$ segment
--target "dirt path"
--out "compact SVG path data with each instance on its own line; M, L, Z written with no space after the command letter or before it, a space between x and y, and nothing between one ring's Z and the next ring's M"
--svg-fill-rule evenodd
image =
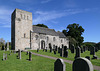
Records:
M53 59L55 60L59 58L48 56L35 53L32 52L32 54L43 57ZM93 68L98 71L100 71L100 66L97 66L93 65ZM74 63L72 62L74 61L68 60L63 59L65 63L66 62L70 64ZM25 52L26 52L26 51L25 50Z

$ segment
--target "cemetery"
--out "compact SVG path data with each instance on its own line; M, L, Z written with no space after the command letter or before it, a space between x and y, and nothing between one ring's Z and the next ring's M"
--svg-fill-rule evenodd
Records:
M61 54L61 50L59 54L58 51L60 49L55 50L54 48L51 53L51 50L41 49L40 51L38 48L38 51L36 50L21 51L19 48L18 51L10 50L1 50L0 53L0 59L1 57L0 62L1 62L0 66L0 68L1 66L0 71L7 71L5 70L12 71L99 71L97 68L97 70L93 67L94 65L99 67L100 65L100 51L98 51L94 53L93 54L89 54L91 53L91 51L85 50L85 52L81 53L80 47L79 46L76 50L75 48L75 52L73 54L70 49L66 49L64 50L62 47L63 50ZM39 56L39 53L41 55L51 56L49 57L55 57L56 59L47 58ZM68 60L72 61L72 63L68 63L64 60ZM98 58L96 59L92 58L94 57L94 55L95 54L95 58L96 57ZM32 54L34 53L38 54L38 55ZM88 58L89 56L90 58L89 60ZM66 52L65 50L66 50L68 51ZM87 58L84 58L86 57L87 55Z

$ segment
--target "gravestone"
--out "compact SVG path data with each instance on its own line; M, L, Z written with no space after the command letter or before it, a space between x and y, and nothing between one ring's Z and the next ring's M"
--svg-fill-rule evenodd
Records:
M71 45L71 53L75 53L75 49L74 45Z
M60 55L62 58L62 48L60 48Z
M30 54L29 53L29 51L27 51L26 55Z
M64 58L66 55L67 46L64 46Z
M47 48L46 46L45 52L47 52Z
M83 53L83 48L81 46L81 53Z
M11 55L11 50L8 52L10 52L9 55Z
M29 52L29 61L32 61L32 52Z
M7 60L7 53L5 56L5 60Z
M58 49L58 53L60 53L60 46Z
M9 49L9 41L7 41L7 52Z
M86 51L86 47L84 45L83 47L83 51L85 52Z
M68 51L67 49L64 53L64 57L68 57Z
M91 47L90 50L90 55L95 55L95 47Z
M76 49L76 52L75 59L78 57L80 57L80 48L79 45Z
M3 54L3 59L4 61L6 56L4 52Z
M58 48L56 45L55 49L57 52L57 48Z
M75 59L72 66L72 71L93 71L93 65L92 64L88 59L79 57L80 58Z
M18 56L20 60L21 58L21 51L22 50L18 49Z
M56 50L54 50L54 54L56 54Z
M37 48L37 52L39 52L39 48Z
M61 59L57 59L54 64L54 71L65 71L66 70L65 67L66 67L64 61Z

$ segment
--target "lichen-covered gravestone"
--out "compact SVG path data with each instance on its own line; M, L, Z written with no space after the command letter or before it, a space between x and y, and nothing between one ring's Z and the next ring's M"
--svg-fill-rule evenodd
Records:
M72 70L75 71L93 71L93 65L92 64L88 59L79 57L80 58L75 59L73 63Z
M54 71L65 71L65 66L66 68L64 61L61 59L57 59L54 64Z

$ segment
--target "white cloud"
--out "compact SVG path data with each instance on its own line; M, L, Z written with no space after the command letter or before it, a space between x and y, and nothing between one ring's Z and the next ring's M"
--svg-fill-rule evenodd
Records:
M41 3L47 3L51 1L52 0L45 0L41 1Z
M11 0L19 3L31 3L32 1L32 0ZM34 2L34 0L33 1Z
M0 7L0 25L3 25L0 27L6 27L4 26L8 27L9 26L10 28L11 20L11 14L13 10L12 10L9 8L4 7Z
M55 11L46 11L48 12L41 11L37 11L34 13L34 17L33 22L34 24L43 23L50 21L53 23L53 22L56 23L58 22L56 21L57 22L52 21L58 18L59 18L70 15L80 13L84 11L82 10L80 10L76 9L78 10L74 9L67 9L69 10L59 11L61 12Z

